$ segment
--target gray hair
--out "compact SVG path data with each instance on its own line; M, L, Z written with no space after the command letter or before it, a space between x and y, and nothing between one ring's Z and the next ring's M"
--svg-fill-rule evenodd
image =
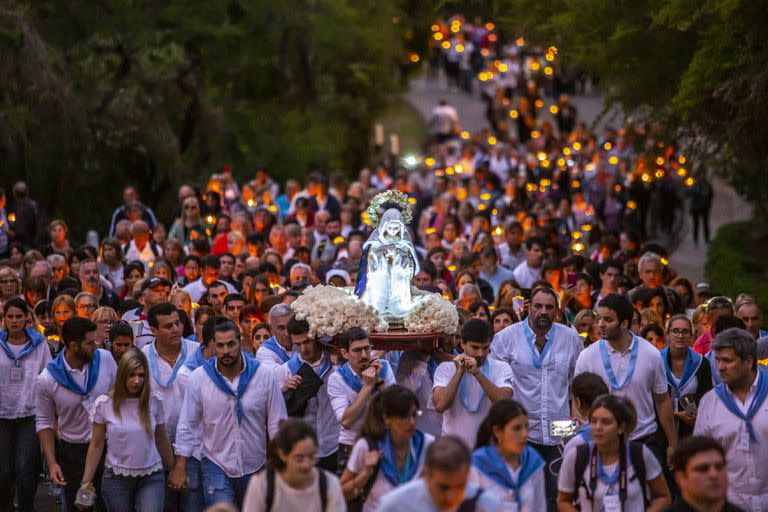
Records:
M95 295L89 292L85 291L78 293L74 299L76 304L79 304L80 301L85 298L89 298L93 299L96 303L98 306L98 297Z
M269 311L268 317L268 321L271 325L278 317L292 316L294 312L290 305L284 303L280 303L272 307Z
M305 270L311 274L312 270L310 266L304 263L298 262L300 263L296 263L291 267L290 276L293 276L294 270L294 269L298 270L302 269Z
M663 267L660 256L656 253L652 252L646 252L639 258L638 263L638 272L640 272L643 266L648 263L652 263L656 264L659 268Z
M481 291L477 285L471 283L467 283L462 286L459 290L458 298L459 300L468 294L475 293L478 297L482 297Z
M59 262L66 262L66 258L63 254L54 253L47 256L46 261L50 263Z
M756 367L758 358L757 353L757 344L753 336L743 329L736 327L732 327L718 334L715 338L711 346L712 350L717 350L729 348L733 350L737 357L744 361L752 357L753 364L753 368Z

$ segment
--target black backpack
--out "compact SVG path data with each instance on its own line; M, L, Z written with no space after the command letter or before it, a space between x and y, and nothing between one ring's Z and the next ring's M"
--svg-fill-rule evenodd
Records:
M467 498L463 501L457 510L457 512L475 512L477 505L479 499L483 492L483 489L478 489L477 493L473 497Z
M379 461L373 469L373 471L370 477L363 487L360 494L352 500L347 501L347 512L361 512L364 504L374 484L379 472L381 461ZM378 445L376 441L370 438L365 438L368 445L368 450L371 451L378 450Z
M630 461L643 494L644 505L647 509L650 503L648 498L646 478L646 469L643 454L643 444L636 442L630 442L629 449ZM576 448L575 479L575 491L577 501L580 487L585 489L588 498L591 502L593 499L589 486L585 483L583 475L590 460L590 445L586 443L580 445ZM622 506L624 501L622 498Z
M267 469L266 480L267 478L266 503L266 512L271 512L275 496L275 472L271 469ZM327 506L327 477L323 469L317 468L319 479L319 489L321 501L321 510L325 511Z

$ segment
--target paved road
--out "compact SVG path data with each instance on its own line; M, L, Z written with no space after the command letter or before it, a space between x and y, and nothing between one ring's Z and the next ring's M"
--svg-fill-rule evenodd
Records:
M419 77L412 80L405 97L426 119L440 98L444 98L457 109L462 127L472 133L489 127L484 115L484 106L477 92L472 96L448 87L443 77L432 79ZM749 219L751 215L750 207L732 188L719 180L713 180L715 196L711 218L711 231L712 237L720 226L727 223ZM702 243L700 247L695 247L690 234L690 220L682 232L677 248L671 257L671 264L680 274L688 277L695 283L704 279L704 265L706 261L706 248ZM578 109L580 119L590 125L602 111L604 106L602 97L597 94L587 96L571 96L571 101ZM622 115L617 109L613 109L600 119L595 128L600 129L608 125L617 126L621 123Z

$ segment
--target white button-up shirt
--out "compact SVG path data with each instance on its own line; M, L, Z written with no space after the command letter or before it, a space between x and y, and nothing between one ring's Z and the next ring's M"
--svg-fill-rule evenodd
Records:
M574 375L577 359L582 350L582 340L575 331L561 324L554 323L547 334L546 353L539 369L533 365L533 355L526 336L530 337L538 357L539 352L535 345L535 335L526 320L509 326L496 334L491 345L491 357L508 365L513 375L512 387L514 399L522 404L528 413L529 423L529 439L534 443L548 445L557 445L562 439L551 437L550 422L556 420L567 420L571 419L569 387Z
M325 352L320 359L313 364L308 363L319 377L323 379L324 383L319 389L316 395L309 400L303 419L316 430L318 437L318 457L325 457L332 454L338 450L338 443L340 426L330 402L330 398L327 391L328 381L335 369L332 365L323 376L320 372L329 360L329 355ZM287 362L276 369L276 377L281 388L293 375ZM299 356L299 360L303 363L306 362Z
M199 302L203 295L207 290L207 286L203 282L201 277L199 279L188 284L182 289L191 295L190 296L193 302ZM225 281L221 280L227 289L229 294L239 293L231 284Z
M112 390L116 375L117 366L111 354L105 350L97 349L100 353L100 365L98 378L90 395L84 397L60 385L46 369L38 377L36 387L36 432L46 429L57 430L58 438L69 443L84 444L90 442L91 436L91 420L92 406L96 398ZM81 370L71 369L65 359L65 366L75 382L84 387L87 377L88 369L87 365Z
M267 430L271 439L276 435L281 421L287 418L284 401L275 374L275 369L267 365L260 365L240 401L244 413L242 422L238 422L235 399L219 389L202 367L195 370L189 378L176 433L175 450L177 455L188 457L195 455L197 446L202 443L202 455L221 468L229 478L237 478L254 473L264 465L266 458ZM230 384L233 392L237 392L240 374Z
M353 403L356 398L358 393L346 384L340 373L336 371L330 377L327 384L327 390L331 404L337 419L340 423L346 409ZM359 417L354 421L351 429L347 429L342 425L340 425L339 444L354 445L359 429L362 425L364 415L362 412ZM384 382L382 385L382 389L395 384L396 382L390 365L384 377Z
M602 378L613 394L626 397L634 404L637 414L637 425L631 435L631 439L637 439L651 434L657 430L653 394L663 394L668 392L668 384L663 359L658 349L648 341L638 336L634 336L633 341L623 353L614 350L609 343L605 342L607 352L611 367L619 384L623 383L627 374L633 348L635 343L639 343L637 360L635 369L630 381L621 390L613 390L601 357L599 345L600 341L594 343L583 350L579 356L576 364L575 375L587 372L595 373Z
M0 350L0 411L0 419L12 419L35 416L35 384L39 374L43 371L51 359L50 351L47 343L41 342L32 352L16 363L13 359L9 358L4 351ZM10 348L17 358L26 345L9 345Z
M458 389L453 402L449 408L443 412L443 423L442 434L459 436L469 447L474 447L479 426L487 415L492 405L491 401L487 396L483 396L476 412L472 413L465 406L461 397L461 388ZM513 377L510 366L499 361L489 358L490 371L487 377L495 386L512 388L513 382ZM440 364L435 372L433 390L438 387L447 387L456 372L455 362L449 361ZM477 403L483 391L476 377L465 372L462 378L466 382L467 400L471 403Z
M153 392L158 393L161 397L163 401L163 408L165 415L165 427L171 442L175 441L176 430L184 396L183 391L178 381L178 372L177 377L172 384L167 387L162 387L153 374L151 382ZM167 383L173 373L173 369L167 361L158 355L157 362L158 377L163 383ZM182 367L186 361L193 357L199 345L195 342L187 339L182 339L181 343L186 346L187 353L186 358L182 360L180 352L177 364ZM146 345L141 351L149 358L149 353L150 345Z
M699 404L694 434L709 436L717 440L725 448L728 478L728 501L737 506L749 511L758 512L768 511L768 399L763 402L762 406L751 421L759 443L750 442L745 422L730 412L713 389L704 395ZM758 382L756 378L743 402L733 394L734 401L745 415L755 398Z
M280 356L271 349L262 344L257 350L254 358L260 362L270 364L276 366L282 366L284 363ZM293 355L293 351L285 351L281 345L275 339L274 341L282 352L289 358Z
M436 411L432 398L432 380L428 367L428 361L424 361L419 358L420 353L411 351L403 354L399 361L396 377L397 383L413 391L417 397L423 413L418 419L417 428L423 432L438 438L442 431L442 414Z
M125 312L122 317L122 320L129 323L132 329L134 336L133 346L142 349L154 340L154 335L148 322L145 316L142 319L142 307L132 310L130 310Z

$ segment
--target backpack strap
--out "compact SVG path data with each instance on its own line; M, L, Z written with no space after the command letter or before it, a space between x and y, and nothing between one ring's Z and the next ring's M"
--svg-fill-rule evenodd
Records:
M275 488L275 474L273 470L268 468L266 471L266 475L267 487L266 493L265 512L271 512L274 500Z
M585 483L584 476L590 457L589 443L585 443L576 447L575 475L575 501L578 501L579 489L584 486L588 500L592 501L593 497L589 487Z
M363 504L366 501L367 497L371 490L376 480L380 469L381 461L379 460L373 469L371 475L363 487L362 491L360 495L361 501ZM367 441L369 451L373 451L378 450L378 446L377 441L371 438L366 438L366 443Z
M325 512L327 505L327 477L324 470L320 468L316 468L319 473L319 489L321 501L321 511Z
M634 472L642 492L644 502L647 509L650 503L648 497L646 475L646 469L643 451L644 449L644 444L637 442L630 442L629 447L629 454L631 463L634 469Z
M474 496L470 498L464 500L459 507L456 512L475 512L477 507L477 503L483 492L481 487Z

